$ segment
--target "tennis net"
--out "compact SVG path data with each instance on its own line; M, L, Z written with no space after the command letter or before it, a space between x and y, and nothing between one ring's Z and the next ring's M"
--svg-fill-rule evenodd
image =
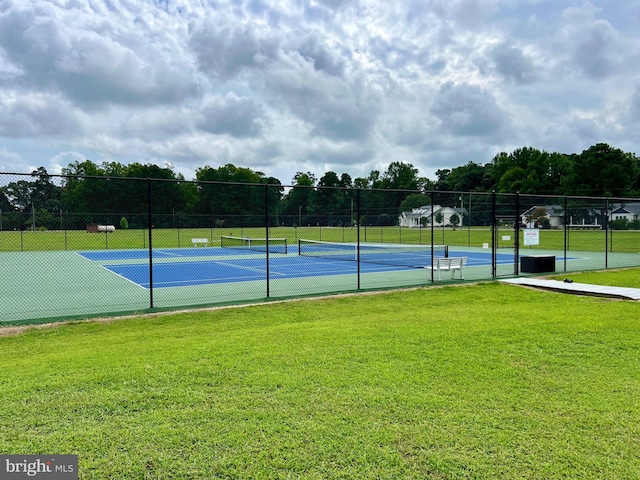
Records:
M257 238L243 237L221 236L221 247L227 248L256 251L260 252L281 253L287 254L287 238Z
M432 253L434 257L448 257L448 246L444 245L387 244L353 243L341 243L300 239L298 243L298 255L305 256L323 258L334 260L357 261L387 265L420 268L431 265Z

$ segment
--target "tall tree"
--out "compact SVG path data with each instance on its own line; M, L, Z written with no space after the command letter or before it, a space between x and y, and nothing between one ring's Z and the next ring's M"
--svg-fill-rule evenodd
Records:
M185 200L182 189L177 181L175 173L169 168L164 168L154 164L147 164L133 163L126 166L123 172L127 178L118 182L118 193L114 195L124 212L134 213L140 215L147 213L149 192L151 194L152 212L154 216L153 223L156 228L165 228L174 226L176 222L176 212L182 212L185 208ZM144 219L145 225L148 220Z
M228 164L217 168L205 167L196 170L196 180L203 182L199 186L201 199L200 206L200 212L214 216L217 226L253 226L262 225L264 218L264 190L251 185L262 183L265 175L243 167L238 167Z
M430 196L420 193L414 193L409 195L404 199L400 205L399 209L399 213L406 211L410 211L415 208L431 205L431 201Z
M383 188L409 190L418 190L418 170L411 163L397 162L392 162L383 176Z
M449 183L448 178L451 172L451 169L439 169L434 173L436 173L437 179L434 185L434 189L440 191L451 191L452 189Z
M478 190L482 190L482 185L485 174L485 167L475 162L468 162L466 165L453 168L447 176L446 179L447 186L454 191L464 192Z
M390 192L379 192L374 195L375 201L379 205L380 213L395 216L399 208L402 201L411 193L416 193L419 189L419 183L418 170L411 163L399 162L392 162L388 167L386 172L382 176L382 189L394 190Z
M294 178L294 187L284 196L282 212L286 224L291 225L300 225L309 222L308 216L315 213L315 208L313 200L315 181L315 177L312 173L306 172L297 172Z
M42 227L47 228L58 228L60 224L58 218L61 206L60 200L62 192L61 187L55 185L44 167L40 167L31 173L34 180L21 179L15 182L10 182L3 190L3 196L12 206L12 210L22 211L23 221L19 228L25 228L28 224L30 228Z
M635 162L634 156L612 147L604 143L598 143L579 154L571 157L571 161L569 178L571 182L567 185L568 193L578 195L590 195L621 196L630 195L634 189L634 180L637 175L637 162Z
M315 203L315 210L323 213L328 224L343 224L349 222L349 210L347 207L347 196L344 188L343 181L347 179L343 176L342 181L335 172L330 171L325 173L318 182L314 197Z
M106 176L104 170L90 160L72 162L66 167L62 169L62 174L66 176L63 180L62 206L65 214L67 228L84 228L86 224L97 221L96 215L111 212L113 207L111 191L112 185L103 179L97 178Z

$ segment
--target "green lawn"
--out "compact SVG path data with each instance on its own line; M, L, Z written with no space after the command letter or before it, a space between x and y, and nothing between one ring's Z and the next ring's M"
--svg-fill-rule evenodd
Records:
M600 271L575 273L562 275L553 276L554 279L563 279L567 278L576 282L600 285L606 285L633 288L640 288L640 275L638 269L625 269L623 270L608 271L604 272Z
M6 453L78 453L81 478L148 478L463 479L640 478L640 421L640 307L638 303L571 296L494 283L434 288L117 320L109 323L90 322L55 326L0 338L0 403L0 450Z
M82 250L148 248L148 230L125 230L119 229L112 233L87 233L83 230L19 232L15 231L0 231L0 251L69 250ZM579 251L604 252L606 247L610 252L627 253L640 253L640 231L609 231L607 239L605 231L571 230L566 237L568 250ZM180 247L192 247L191 238L208 238L212 245L219 245L221 235L265 238L265 229L256 227L210 228L153 229L153 245L157 248ZM296 228L290 227L274 227L270 229L269 237L287 238L291 245L295 245L299 238L337 242L355 242L358 238L358 229L348 227L317 227ZM360 227L360 242L369 242L430 244L432 239L431 228L414 229L395 227L368 227ZM491 232L489 227L466 228L435 228L433 232L433 243L456 246L481 247L486 243L491 245ZM540 230L540 244L532 249L538 249L562 251L565 246L565 230ZM498 247L513 247L513 229L501 228L498 233ZM530 249L523 245L523 233L521 232L520 244L522 249ZM509 240L502 239L509 236Z

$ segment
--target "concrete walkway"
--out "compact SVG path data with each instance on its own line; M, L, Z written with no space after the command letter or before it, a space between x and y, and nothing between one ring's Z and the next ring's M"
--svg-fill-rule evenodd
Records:
M511 284L547 289L559 292L583 295L598 296L623 299L640 300L640 289L610 286L604 286L580 283L575 282L571 283L555 280L549 280L526 277L519 277L521 278L504 279L500 281Z

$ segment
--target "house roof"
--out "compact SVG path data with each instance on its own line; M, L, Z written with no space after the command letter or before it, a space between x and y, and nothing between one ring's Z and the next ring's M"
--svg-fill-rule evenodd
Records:
M544 209L549 217L554 216L563 216L564 208L559 205L535 205L523 212L520 216L525 216L538 209Z
M630 213L634 213L624 207L621 206L616 208L610 213L614 214L627 213L632 214Z
M636 202L631 203L623 204L618 204L612 212L613 213L630 213L636 215L640 215L640 203Z
M414 208L411 212L407 211L402 212L401 215L406 218L413 218L430 217L432 213L432 207L429 205L416 208ZM447 210L457 214L467 216L468 214L468 210L464 208L456 207L445 207L438 205L433 205L433 216L437 215L441 211Z

